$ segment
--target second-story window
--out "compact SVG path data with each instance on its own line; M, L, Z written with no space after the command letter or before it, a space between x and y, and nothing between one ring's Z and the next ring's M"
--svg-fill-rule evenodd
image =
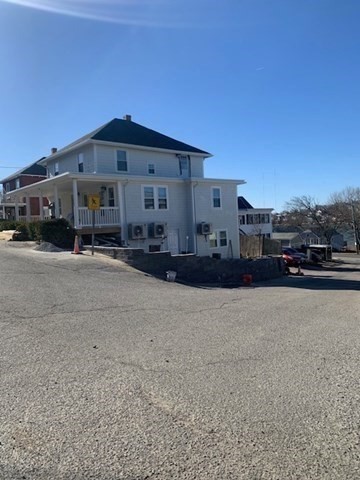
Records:
M220 187L212 187L212 204L213 208L221 208L221 191Z
M78 172L84 172L84 155L83 153L79 153L78 156Z
M9 192L10 190L10 183L6 183L5 186L5 192Z
M185 177L189 176L189 156L187 155L178 155L179 163L179 171L181 176L185 176Z
M128 171L128 167L127 156L126 151L122 150L117 150L116 153L116 167L117 171L122 172L126 172Z
M155 175L155 164L153 163L149 163L148 166L148 174L151 175Z
M54 173L55 176L59 175L59 163L57 162L55 162Z
M20 188L20 180L18 177L15 181L15 188L18 189Z

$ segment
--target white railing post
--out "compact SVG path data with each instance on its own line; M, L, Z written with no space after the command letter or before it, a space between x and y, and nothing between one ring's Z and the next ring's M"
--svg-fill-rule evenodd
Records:
M15 220L18 221L19 221L19 209L18 202L18 198L16 195L15 200Z
M74 223L74 228L78 228L79 226L79 212L78 195L77 180L75 179L73 179L72 188L73 186L73 203Z
M40 195L39 198L39 206L40 220L43 221L44 219L44 210L43 199L41 190L39 190Z
M31 220L30 203L30 200L28 192L25 197L26 199L26 222L28 222L28 224Z
M55 213L55 218L59 218L60 214L59 203L58 189L57 185L54 185L54 195Z

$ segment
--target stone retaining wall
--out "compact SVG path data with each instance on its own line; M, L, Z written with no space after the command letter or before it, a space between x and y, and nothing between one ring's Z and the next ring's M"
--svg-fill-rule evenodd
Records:
M281 257L264 257L257 259L236 259L228 260L216 259L209 257L198 257L193 254L172 256L169 252L162 252L146 253L141 249L118 248L97 246L95 251L123 261L137 269L153 275L166 278L166 271L171 270L177 272L177 279L187 282L194 283L242 283L244 274L251 274L253 281L261 281L279 277L284 274L284 264Z

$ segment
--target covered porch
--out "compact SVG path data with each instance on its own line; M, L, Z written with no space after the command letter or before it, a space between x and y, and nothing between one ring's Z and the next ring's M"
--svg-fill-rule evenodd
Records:
M127 181L118 180L111 176L100 176L92 174L74 174L66 173L61 175L44 180L33 185L9 192L7 196L15 205L20 204L28 206L30 197L38 197L41 205L39 218L31 218L30 209L26 207L26 215L20 215L19 209L15 208L16 219L29 221L34 220L44 220L48 218L65 218L81 233L87 233L92 229L94 220L95 229L104 233L120 232L124 223L124 185ZM89 195L100 195L100 209L93 211L88 208L88 201ZM49 201L49 207L43 207L41 198L47 197Z

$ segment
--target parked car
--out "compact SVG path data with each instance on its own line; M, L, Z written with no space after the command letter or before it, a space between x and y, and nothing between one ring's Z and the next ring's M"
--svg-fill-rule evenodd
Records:
M289 256L291 257L299 263L305 263L307 260L307 256L303 253L299 252L295 249L291 247L283 247L282 250L283 255Z
M283 253L282 257L287 268L288 267L299 267L299 266L301 262L299 259L300 258L294 258L293 256L286 254Z

